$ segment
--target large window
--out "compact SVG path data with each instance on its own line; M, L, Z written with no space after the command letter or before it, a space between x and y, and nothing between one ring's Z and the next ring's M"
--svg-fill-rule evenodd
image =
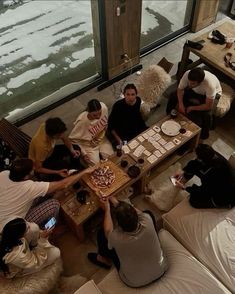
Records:
M154 46L154 43L158 43L163 38L169 37L181 29L189 26L190 21L192 13L193 0L169 1L143 0L142 9L141 39L141 49L148 47Z
M0 0L0 66L1 70L0 81L0 116L13 116L18 112L21 117L41 107L44 107L58 100L75 91L100 75L100 68L95 62L101 58L95 56L94 43L93 30L92 17L91 0L85 0L37 1L29 0ZM22 114L22 109L26 110L27 113Z

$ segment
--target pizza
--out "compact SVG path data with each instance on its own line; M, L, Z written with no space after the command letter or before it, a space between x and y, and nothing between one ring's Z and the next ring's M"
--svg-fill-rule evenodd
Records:
M92 172L90 177L93 184L94 185L99 188L109 188L115 180L115 176L114 172L109 166L105 165L106 166L99 167Z

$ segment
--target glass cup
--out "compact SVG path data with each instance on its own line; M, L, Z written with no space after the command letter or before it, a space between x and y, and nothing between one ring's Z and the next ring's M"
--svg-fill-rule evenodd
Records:
M176 118L178 113L176 109L172 109L170 114L171 118L174 118L172 119Z
M234 40L233 38L228 38L226 41L226 46L224 47L228 48L231 48L233 44Z
M143 158L139 158L137 161L138 164L137 164L139 168L142 168L144 164L144 162L145 162Z
M122 149L122 145L117 145L116 148L116 153L118 157L121 157L123 152Z

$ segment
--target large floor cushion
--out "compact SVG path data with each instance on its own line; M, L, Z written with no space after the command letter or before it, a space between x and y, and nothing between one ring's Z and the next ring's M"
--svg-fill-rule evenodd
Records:
M0 278L0 293L3 294L45 294L52 290L58 282L60 275L62 271L62 262L59 258L56 262L49 266L36 273L18 278L10 279Z
M114 268L98 285L98 286L103 294L118 294L122 293L129 294L139 293L144 294L219 294L231 293L197 260L168 232L166 230L162 230L159 234L160 240L169 262L169 268L162 278L147 286L140 288L131 288L126 286L119 278L117 271Z
M234 293L235 289L235 209L195 209L191 207L187 198L169 212L163 215L163 219L164 227L169 231L196 257L229 289Z

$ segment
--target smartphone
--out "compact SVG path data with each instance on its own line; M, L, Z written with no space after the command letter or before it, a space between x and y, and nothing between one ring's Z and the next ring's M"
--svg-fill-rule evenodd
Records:
M50 229L55 226L56 222L56 221L55 217L52 217L52 219L51 217L45 225L45 229L49 230Z

